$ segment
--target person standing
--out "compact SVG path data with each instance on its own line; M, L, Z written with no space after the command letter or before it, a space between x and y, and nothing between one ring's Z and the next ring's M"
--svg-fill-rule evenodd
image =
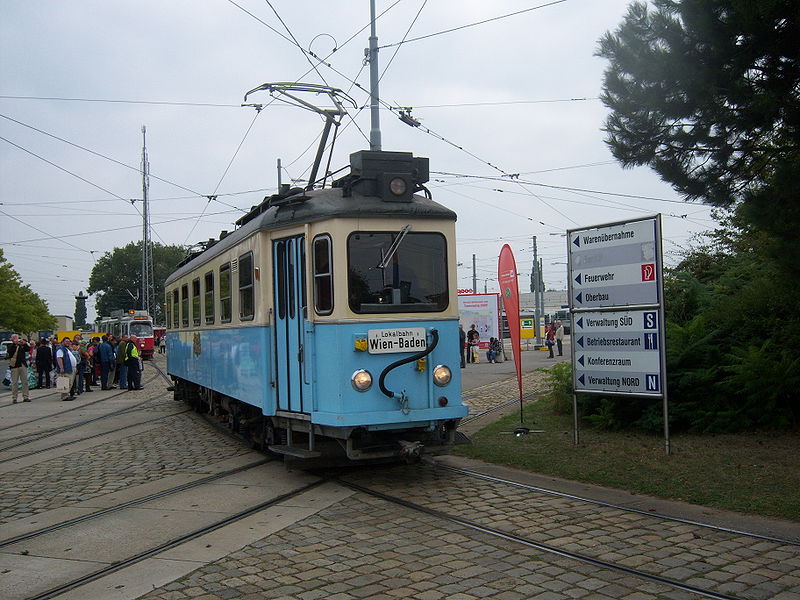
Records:
M139 354L137 340L137 336L131 336L126 346L125 354L126 358L125 362L127 369L127 376L128 390L139 390L143 389L141 385L141 374L139 362Z
M97 350L97 358L99 359L100 369L100 373L101 390L106 390L110 389L108 382L108 378L112 362L114 362L114 355L112 346L109 344L107 335L102 335L102 340Z
M480 336L475 324L472 324L469 331L467 333L467 343L468 347L467 352L467 362L474 363L478 355L478 351Z
M546 340L545 344L549 351L548 358L554 358L553 348L555 344L555 323L550 323L547 329L546 334Z
M557 347L558 352L558 356L563 356L563 342L565 334L563 325L561 321L557 321L556 324L555 339Z
M29 351L29 347L26 341L20 338L17 334L13 334L11 340L13 343L9 346L8 351L9 366L11 374L12 403L18 403L18 380L22 382L23 402L30 402L28 378Z
M466 360L466 332L464 331L463 324L459 323L459 338L460 356L461 368L465 368Z
M37 371L37 388L43 388L43 377L45 381L45 387L49 388L51 384L50 372L53 367L53 358L52 351L46 340L42 340L39 344L37 348L35 360Z
M91 380L93 365L87 342L81 342L79 348L79 362L78 377L82 378L79 384L79 394L86 392L92 392L91 387Z
M128 334L124 334L116 347L116 362L118 374L118 383L120 391L128 388L128 380L127 375L128 371L126 361L127 347L129 343Z
M69 337L65 337L55 351L56 372L59 378L67 378L66 390L61 392L61 401L72 401L76 398L71 395L71 390L74 383L77 367L77 361L70 348L71 344Z

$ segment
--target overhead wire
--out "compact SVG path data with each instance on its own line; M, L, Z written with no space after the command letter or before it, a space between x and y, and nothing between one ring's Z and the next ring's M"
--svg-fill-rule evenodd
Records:
M3 114L0 114L1 117L37 132L99 157L124 167L135 171L141 173L140 167L135 167L118 160L75 143L61 137L28 124ZM185 186L173 182L151 173L149 177L191 193L198 197L206 197L208 196ZM220 203L227 206L244 212L244 210L221 201L217 200ZM115 194L108 192L118 198ZM102 188L104 191L108 191Z
M10 245L12 246L24 244L28 244L51 239L63 241L63 238L82 237L105 233L121 231L129 229L139 228L142 226L138 224L137 225L125 226L111 228L99 229L76 233L55 235L48 235L44 238L35 238L10 242L0 242L0 246ZM183 221L195 219L195 216L181 217L160 221L154 225L161 225ZM217 213L208 213L208 216L214 216L220 214L227 214L228 210ZM75 246L75 248L91 254L93 252ZM46 234L46 232L36 229L40 232Z
M540 9L566 2L568 0L555 0L551 2L521 10L491 18L476 22L421 36L400 42L379 46L379 49L389 48L395 46L406 44L457 31L469 28L518 15Z
M61 239L61 236L53 236L49 234L45 231L20 219L15 216L9 214L2 210L0 210L0 214L1 214L28 227L37 231L47 236L47 237L41 239L54 239L60 241L69 246L77 250L78 250L92 254L87 250L83 249L76 245Z
M206 211L212 200L217 200L216 193L230 169L232 165L254 125L258 117L261 113L261 110L257 110L254 116L226 167L211 195L207 196L208 200L206 204L204 205L203 210L188 233L184 241L184 245L186 245L189 238L196 228Z
M78 102L102 103L125 104L152 105L166 106L213 107L236 108L241 108L241 104L225 104L205 102L165 101L153 101L118 99L73 98L65 97L39 96L7 95L0 95L0 99L23 100L59 101Z
M55 163L11 141L4 137L0 136L0 140L4 141L9 144L66 173L114 197L127 203L132 203L131 199L125 198L67 169L58 165Z
M415 105L414 109L448 108L461 107L497 106L518 105L542 104L551 103L559 103L582 102L595 100L599 100L599 97L575 97L577 98L554 99L532 100L502 101L473 102L461 103L440 104L436 105ZM397 105L396 109L405 108Z

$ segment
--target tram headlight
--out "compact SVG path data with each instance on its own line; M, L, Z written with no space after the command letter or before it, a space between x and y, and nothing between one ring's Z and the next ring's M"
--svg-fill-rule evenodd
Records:
M359 369L352 374L351 379L351 384L356 391L363 392L368 390L372 384L372 376L370 372L363 369Z
M441 387L447 385L451 381L452 377L451 371L448 366L443 365L439 365L434 368L433 373L433 378L435 384Z
M389 184L389 188L392 194L396 196L402 196L406 193L407 189L407 183L405 179L401 177L395 177L390 180Z

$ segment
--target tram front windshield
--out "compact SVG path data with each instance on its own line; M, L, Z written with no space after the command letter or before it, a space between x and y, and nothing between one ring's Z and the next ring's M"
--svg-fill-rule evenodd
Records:
M130 335L134 335L140 338L153 336L153 330L151 324L146 322L132 322L129 327Z
M363 314L411 312L440 312L448 308L447 253L446 240L441 233L405 233L399 232L353 232L348 239L348 297L351 310Z

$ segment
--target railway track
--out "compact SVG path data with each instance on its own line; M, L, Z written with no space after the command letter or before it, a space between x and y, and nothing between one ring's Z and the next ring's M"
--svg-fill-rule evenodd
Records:
M800 547L800 540L793 540L737 529L730 528L708 523L658 513L652 510L642 510L631 507L566 493L560 491L522 483L477 472L441 464L435 461L429 462L435 468L477 479L501 484L534 492L577 501L653 518L699 527L705 529L753 538L772 542Z
M316 481L252 506L214 522L195 529L145 550L76 578L60 584L44 592L30 597L29 600L47 600L83 586L94 581L158 555L187 542L237 522L277 504L296 497L321 485L325 480L320 478Z
M153 398L149 398L134 405L109 413L100 416L70 424L37 431L32 433L26 433L3 439L1 443L13 442L17 440L24 440L17 443L6 446L0 447L0 452L38 441L45 438L85 425L136 410L140 407L154 400ZM17 428L24 425L44 420L51 421L57 416L65 413L83 409L93 404L110 400L123 394L125 390L88 404L77 406L66 411L62 411L54 415L50 415L28 421L4 428L5 429Z
M341 480L336 480L341 484L355 491L422 513L432 516L438 519L459 525L466 528L546 553L590 565L594 567L617 572L643 580L716 600L742 600L739 597L705 588L608 561L602 560L587 554L570 551L550 544L546 544L521 535L491 527L473 520L441 511L354 483Z
M161 421L187 412L191 412L191 409L184 409L150 419L133 423L101 432L38 449L24 454L18 454L4 459L0 459L0 464L3 464L52 450L76 444L140 426ZM151 400L156 400L166 395L166 392ZM33 441L40 441L46 437Z
M708 598L726 599L737 598L731 592L741 587L743 598L767 598L776 591L761 576L739 580L727 566L732 564L736 573L779 572L773 563L785 559L786 565L800 564L800 541L669 516L528 485L449 466L439 466L434 469L422 467L413 472L407 467L375 475L365 472L338 476L336 480L352 489L401 506L557 556L611 570Z
M0 549L11 545L45 535L99 518L115 512L140 505L225 478L254 468L269 463L270 459L262 459L242 466L227 470L205 477L132 500L125 502L72 519L61 522L0 541Z

